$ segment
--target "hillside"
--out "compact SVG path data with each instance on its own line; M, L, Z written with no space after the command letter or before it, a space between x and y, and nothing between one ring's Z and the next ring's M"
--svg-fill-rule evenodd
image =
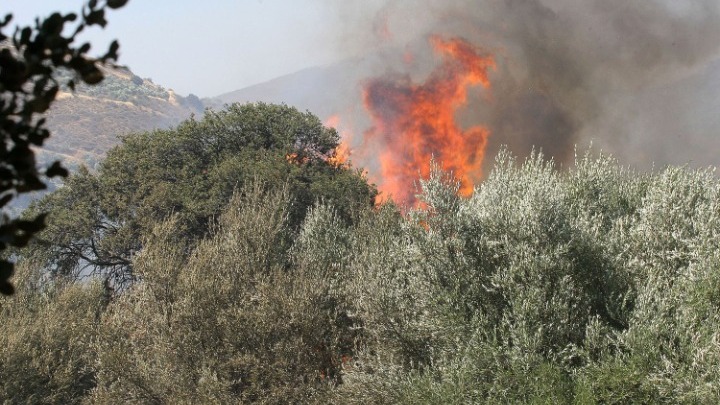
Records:
M83 163L93 168L109 149L118 143L118 137L129 133L169 127L175 125L194 114L203 113L204 104L195 96L183 97L147 79L143 79L126 69L104 69L105 79L96 86L79 85L73 93L68 89L60 93L48 116L48 122L52 135L39 154L39 161L48 161L62 159L68 167L73 168Z

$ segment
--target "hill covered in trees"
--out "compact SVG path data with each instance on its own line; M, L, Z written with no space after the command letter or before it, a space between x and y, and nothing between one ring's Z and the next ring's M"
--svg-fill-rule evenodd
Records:
M551 403L714 403L720 400L720 272L720 183L713 172L672 167L646 175L625 169L608 157L579 156L572 168L560 170L538 153L519 164L506 150L499 155L491 173L469 198L458 197L458 182L438 169L420 183L424 208L402 214L392 203L374 207L375 191L355 169L332 162L338 134L313 116L282 105L235 105L173 128L127 136L94 173L81 170L34 208L51 210L47 228L30 248L19 253L16 297L3 298L0 317L6 332L0 336L0 396L10 403L340 403L386 404ZM92 270L97 277L79 281Z

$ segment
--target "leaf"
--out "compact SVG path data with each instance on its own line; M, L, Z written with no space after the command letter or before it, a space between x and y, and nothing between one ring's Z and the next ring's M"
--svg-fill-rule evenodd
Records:
M30 27L26 27L22 29L19 40L21 44L25 44L29 42L32 34L32 31Z
M61 33L63 28L64 23L64 19L60 13L54 13L43 21L41 29L44 35L57 35Z
M1 260L0 263L0 280L4 281L12 277L14 270L14 264L6 260Z
M7 203L13 199L14 195L12 194L7 194L0 198L0 207L4 207Z
M24 177L23 182L22 182L16 186L16 190L20 193L24 193L26 192L43 190L48 187L34 175Z
M7 295L13 295L15 291L15 290L12 284L6 281L0 281L0 294Z
M128 0L107 0L107 6L112 9L117 9L124 6L126 3L127 5Z
M111 43L111 44L108 51L102 58L103 61L110 59L114 60L118 60L118 56L117 52L119 48L119 44L116 40Z
M32 234L40 231L45 228L45 219L47 215L45 213L38 215L35 219L31 220L16 220L16 225L19 230Z
M106 26L107 22L104 15L105 14L103 9L99 9L97 10L93 10L85 16L85 22L89 25L99 25L104 28Z
M57 176L62 177L66 177L70 174L69 173L67 169L63 167L59 161L55 161L46 171L46 176L51 177L55 177Z
M2 28L8 25L11 21L13 17L12 14L7 14L2 22L0 22L0 28Z
M96 84L102 81L104 77L102 73L93 63L89 62L80 72L82 80L86 83L92 85Z
M85 43L77 50L78 54L84 54L88 52L91 48L91 47L90 43Z
M37 146L41 146L44 142L50 135L48 130L44 128L36 128L28 134L28 141L32 144Z

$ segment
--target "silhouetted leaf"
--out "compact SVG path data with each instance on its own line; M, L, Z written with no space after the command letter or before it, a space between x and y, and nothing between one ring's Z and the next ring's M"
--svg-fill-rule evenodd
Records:
M35 233L40 231L45 228L45 219L48 214L45 213L38 215L35 219L31 220L17 220L16 225L19 230L29 233Z
M0 280L6 280L12 277L14 271L14 267L13 263L9 262L6 260L0 260Z
M92 64L89 64L80 72L82 80L86 83L91 85L96 84L102 81L104 77L101 71L97 67Z
M34 175L25 177L23 180L16 188L19 193L23 193L27 192L43 190L48 187L38 178Z
M32 34L32 29L31 31L30 27L26 27L22 29L20 37L20 42L23 44L29 42L30 38ZM18 45L17 43L16 46Z
M106 18L105 20L104 14L105 14L103 9L99 9L97 10L93 10L85 16L85 20L88 25L100 25L101 27L105 27L107 23Z
M58 176L62 177L66 177L70 174L69 173L67 169L63 167L59 161L55 161L46 171L46 176L50 177L54 177Z
M14 196L11 194L7 194L0 198L0 207L4 207L6 204L12 200Z
M11 21L13 17L12 14L6 14L6 15L3 21L1 22L0 23L0 28L2 28L8 25Z
M119 44L116 40L111 43L111 44L108 51L103 57L102 59L105 60L111 59L116 60L118 57L117 51L119 50Z
M45 35L57 35L61 33L63 28L64 23L64 19L60 13L53 13L50 17L46 18L43 22L41 29Z
M0 280L0 294L7 295L13 295L15 291L13 285L6 281L4 281Z
M124 6L128 1L129 0L107 0L107 6L112 9L116 9Z

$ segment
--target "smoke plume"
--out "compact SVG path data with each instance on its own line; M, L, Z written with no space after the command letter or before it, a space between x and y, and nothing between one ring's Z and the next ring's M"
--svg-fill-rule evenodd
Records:
M337 20L337 52L361 58L362 72L353 77L366 80L401 73L416 81L428 75L439 61L426 44L431 36L458 37L493 54L497 67L490 75L491 88L487 91L468 92L469 104L456 114L463 126L483 125L490 130L486 156L492 156L501 144L508 144L515 154L526 155L534 146L561 163L571 161L576 144L581 148L590 143L617 156L624 163L642 168L654 165L692 163L696 165L717 164L718 149L720 93L720 2L713 0L681 1L665 0L403 0L341 2L327 0Z

